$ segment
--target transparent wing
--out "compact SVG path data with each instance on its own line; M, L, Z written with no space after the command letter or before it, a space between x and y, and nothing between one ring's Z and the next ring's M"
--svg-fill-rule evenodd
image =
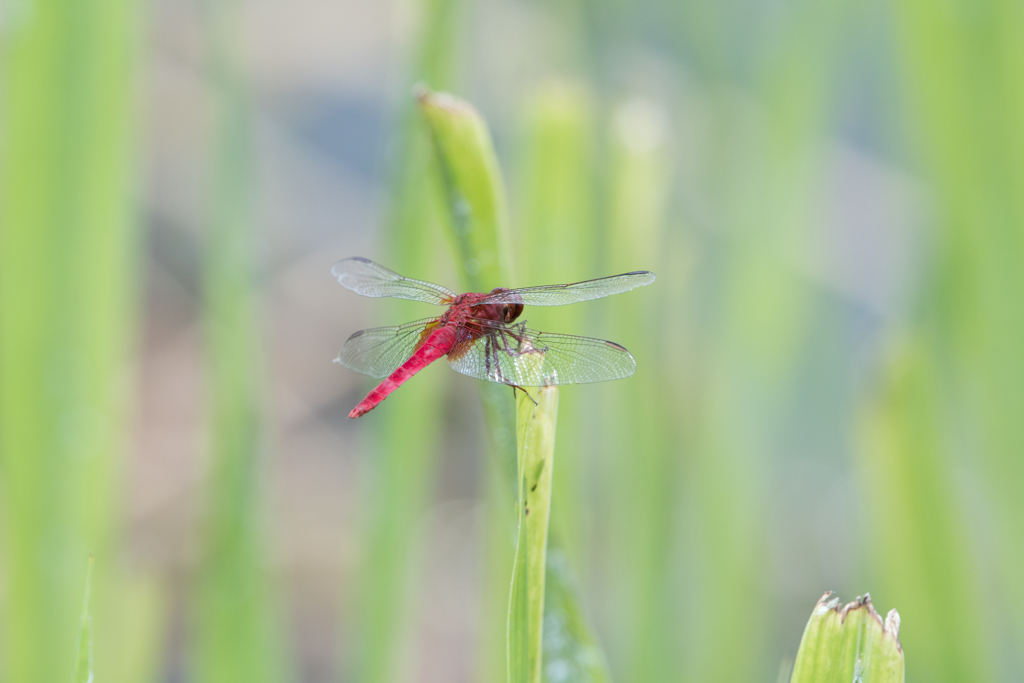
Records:
M630 353L621 345L598 339L569 335L538 332L521 325L504 325L486 321L475 321L483 330L482 335L465 329L452 351L448 355L448 364L458 372L473 377L499 383L529 387L600 382L628 377L635 373L636 364Z
M628 273L570 284L550 285L514 289L492 295L480 301L481 304L519 303L535 306L550 306L565 305L604 297L629 291L635 288L653 283L657 277L651 271L636 271Z
M439 285L404 277L368 259L360 257L353 257L338 261L332 267L331 271L341 285L361 295L369 297L392 297L424 302L439 305L450 304L456 293Z
M357 372L381 379L389 375L411 356L424 336L425 331L436 326L437 318L427 318L398 326L372 328L358 331L351 335L344 345L335 361L340 364Z

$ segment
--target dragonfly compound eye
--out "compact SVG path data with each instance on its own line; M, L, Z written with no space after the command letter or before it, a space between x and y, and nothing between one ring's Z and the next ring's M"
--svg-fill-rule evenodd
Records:
M510 323L519 317L523 310L523 304L517 303L512 304L507 304L502 307L502 318L503 322Z

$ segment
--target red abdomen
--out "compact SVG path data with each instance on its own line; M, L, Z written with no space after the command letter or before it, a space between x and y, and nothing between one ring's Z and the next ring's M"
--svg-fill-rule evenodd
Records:
M456 336L454 327L444 326L433 331L408 360L404 363L367 395L349 414L348 418L357 418L373 409L391 393L418 372L431 363L450 352L454 345Z

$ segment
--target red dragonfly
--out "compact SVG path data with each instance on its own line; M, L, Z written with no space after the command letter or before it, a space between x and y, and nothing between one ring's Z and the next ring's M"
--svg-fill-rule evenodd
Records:
M371 410L416 373L444 355L452 369L469 376L519 388L596 382L629 377L635 372L636 362L625 348L612 342L584 337L533 331L517 320L526 305L555 306L601 298L650 284L655 280L654 272L640 271L575 283L511 289L497 288L488 293L459 294L439 285L403 277L365 258L353 257L335 263L331 271L342 286L367 297L394 297L449 307L440 317L432 317L397 326L360 330L350 336L335 361L352 370L384 380L348 414L355 419Z

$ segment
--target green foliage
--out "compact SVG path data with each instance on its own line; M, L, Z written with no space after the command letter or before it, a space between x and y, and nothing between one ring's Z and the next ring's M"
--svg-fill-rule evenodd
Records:
M551 81L538 88L525 103L523 112L522 151L516 156L518 201L512 212L517 217L516 246L525 284L580 281L592 277L600 245L594 234L596 216L595 197L595 107L592 94L581 84L570 81ZM582 317L579 306L561 309L537 310L530 312L535 316L551 315L547 318L538 318L543 323L571 324Z
M360 503L365 511L366 558L359 572L359 598L356 605L354 678L362 683L390 683L398 674L408 643L408 630L403 626L413 619L412 607L419 556L416 540L417 524L435 480L443 403L436 399L443 388L437 368L429 368L388 398L386 406L360 419L360 425L371 429L375 438L371 481L366 499ZM439 217L435 202L430 143L411 98L401 112L397 154L390 176L391 210L385 225L389 247L385 262L387 266L409 277L440 280ZM422 4L421 27L415 39L412 72L407 88L420 78L442 86L451 80L457 45L458 15L463 4L458 0L430 0ZM397 324L425 316L423 305L403 301L381 302L381 324Z
M581 606L580 591L566 558L555 539L551 538L548 543L544 606L543 641L542 651L543 657L542 677L544 681L558 681L576 683L606 683L611 680L605 655L594 635ZM564 478L564 472L559 476Z
M972 587L973 560L961 551L969 543L964 521L958 517L954 483L942 460L942 434L932 356L923 345L909 340L892 346L885 369L886 376L862 422L862 447L871 512L872 533L886 568L874 568L885 594L899 595L901 607L915 625L907 632L913 670L931 671L930 680L992 680L991 668L985 653L983 628L977 591Z
M214 83L216 144L212 161L215 181L205 252L203 289L210 406L211 460L204 530L204 554L200 571L195 619L196 648L195 665L197 680L210 682L236 680L252 683L282 679L281 645L276 635L272 593L266 572L261 474L263 444L260 359L253 290L251 190L251 151L247 97L230 36L232 0L210 0L205 7Z
M503 184L486 124L472 106L449 95L436 94L421 88L417 92L417 100L434 152L433 168L439 178L439 191L456 258L457 270L466 291L485 291L484 287L514 282L508 255L499 257L494 250L507 241L507 218L504 214ZM497 510L507 510L511 501L516 499L518 487L515 410L508 387L480 381L479 390L490 433L491 456L488 460L490 498ZM507 532L514 521L499 513L490 515L487 553L490 561L488 576L496 590L487 592L490 620L486 621L482 645L482 676L496 680L508 666L499 666L499 660L508 660L507 648L496 648L491 641L507 641L508 619L498 619L499 605L510 607L507 596L496 593L508 578L508 566L497 560L506 558ZM483 172L487 178L467 177L467 172ZM525 600L526 591L519 591L519 600ZM524 527L518 527L519 535L526 533ZM525 573L517 578L525 582Z
M545 457L551 526L524 517L531 470L518 463L512 390L480 382L493 453L485 473L486 563L478 658L484 680L610 681L730 683L763 678L776 662L778 616L799 584L861 582L904 611L911 678L944 683L1005 681L1024 665L1024 458L1022 317L1024 232L1024 16L1013 2L763 3L600 2L473 9L458 0L423 0L398 22L395 44L406 48L406 25L416 25L406 81L380 101L401 97L419 80L436 89L455 89L458 70L497 128L497 152L482 116L462 100L421 88L401 111L389 190L383 263L405 275L444 282L453 262L463 290L572 281L638 268L658 271L659 287L608 301L529 313L532 327L611 338L635 353L638 375L615 385L561 390L557 450ZM10 0L0 12L0 328L0 679L28 683L94 674L85 657L93 640L98 678L115 683L159 678L177 594L153 577L124 576L121 542L136 530L119 522L128 388L137 382L132 345L141 328L135 299L144 290L136 215L147 200L140 191L139 66L156 59L161 93L167 66L213 96L211 212L204 226L203 286L211 466L188 652L197 680L278 680L287 677L264 536L262 361L253 285L251 108L241 71L267 66L239 53L261 26L225 0L204 1L209 63L198 68L186 15L174 15L172 41L160 30L156 49L144 55L143 4ZM360 683L393 683L407 662L420 572L416 532L435 483L445 432L443 367L427 370L353 428L365 430L371 481L351 507L364 514L354 620L342 649ZM844 664L843 681L855 677L856 643L894 646L866 602L844 612L825 603L812 616L792 680L822 679L816 665ZM424 316L416 304L389 302L373 309L387 325ZM74 658L83 556L96 552ZM826 510L820 528L789 529L795 511ZM832 634L846 659L811 658L810 648ZM804 482L828 480L857 503L848 506ZM497 153L516 182L507 200ZM835 534L850 554L834 553L821 536ZM496 20L514 38L491 41ZM454 260L443 252L442 229L452 237ZM275 89L274 105L293 96Z
M116 614L122 597L116 590L115 560L121 540L117 518L137 322L139 256L136 208L139 36L143 29L139 3L123 0L91 5L42 0L4 5L0 27L0 370L0 576L2 583L0 679L30 683L66 680L74 654L76 616L81 605L81 561L92 550L102 560L91 583L96 614ZM119 658L117 620L103 619L95 634L97 657L110 663Z
M993 680L999 673L988 662L996 652L1005 671L1020 671L1024 661L1024 501L1017 484L1024 479L1024 423L1020 418L1020 387L1024 385L1024 356L1020 352L1024 320L1018 312L1024 292L1024 273L1018 257L1024 247L1024 140L1019 123L1024 112L1024 50L1019 39L1024 23L1019 7L1005 2L959 3L942 12L919 0L893 2L898 55L906 89L915 158L935 197L931 275L921 293L918 313L901 334L913 341L892 354L881 390L870 408L887 439L887 453L899 452L895 493L902 506L884 524L914 541L904 552L925 574L913 577L897 563L877 570L880 585L909 615L922 608L922 630L906 630L907 651L922 654L909 661L910 678L934 681ZM986 511L984 521L977 519L978 502L962 494L963 471L977 478ZM952 590L950 611L937 607L932 590ZM998 631L1010 631L1000 653L992 623ZM984 557L993 558L991 569L983 569ZM882 454L865 453L876 464ZM935 563L936 558L951 558L950 564ZM986 606L977 597L991 595ZM923 478L916 471L924 463Z
M670 679L679 648L670 636L673 618L665 597L673 589L668 540L673 535L674 502L670 486L678 475L677 463L672 457L669 426L678 418L663 401L673 390L659 366L665 361L664 335L665 323L659 304L664 284L661 280L648 290L618 296L609 301L609 339L627 346L639 361L636 376L607 388L608 409L618 418L608 425L608 438L614 447L607 450L606 476L616 484L609 493L610 507L618 512L607 519L609 562L617 589L624 601L614 628L615 643L628 676L637 680L657 681ZM662 274L674 267L664 253L671 172L669 119L667 111L658 103L647 99L633 99L616 104L606 134L608 142L608 195L606 209L609 219L607 273L646 269Z
M444 196L443 207L457 260L457 270L467 291L484 291L497 286L509 286L513 279L503 181L486 123L476 110L468 103L445 93L434 93L418 85L416 95L420 110L432 143L434 166L440 178L439 187ZM496 398L497 386L492 390L484 389L489 418L508 427L510 410L495 407L501 403ZM502 449L510 455L514 446L511 438L505 438Z
M436 94L419 86L415 95L432 144L434 167L440 179L439 188L444 199L443 206L455 253L457 269L466 291L486 291L497 286L513 286L514 278L512 271L503 181L486 123L471 104L445 93ZM506 387L481 382L480 389L496 453L510 492L516 490L515 427L513 410Z
M523 149L520 164L521 217L517 223L516 246L525 285L585 280L596 275L598 246L594 236L596 177L594 170L595 105L585 87L567 82L548 82L526 103ZM553 478L551 526L547 550L548 556L544 603L543 679L583 683L608 681L607 663L581 607L580 587L573 574L587 568L583 555L589 528L584 486L593 467L593 445L588 438L586 417L598 406L597 393L591 388L572 389L560 397L559 409L558 476ZM584 305L551 309L533 308L529 313L531 325L543 330L587 334L595 327Z
M691 236L692 242L677 241L674 263L700 258L706 271L692 282L663 284L670 294L662 308L686 320L661 338L679 346L663 350L654 362L674 366L676 391L678 409L663 423L683 423L674 434L684 445L676 451L683 463L682 544L697 561L682 560L691 572L679 639L685 643L682 660L661 658L663 681L674 672L695 681L729 683L763 676L774 616L764 596L771 593L771 521L766 513L777 499L776 487L787 480L795 443L811 430L803 401L811 392L805 377L809 363L831 352L820 333L829 323L813 305L822 285L805 281L800 270L816 236L831 219L818 214L824 186L831 88L848 2L787 4L778 31L769 31L750 53L751 88L758 100L751 108L733 98L727 86L701 89L701 110L682 109L672 123L703 112L705 126L687 133L708 141L703 153L675 157L697 159L701 187L710 197L711 216L671 232ZM687 30L709 29L699 39L706 74L713 84L732 84L729 18L723 6L709 3L686 9L704 16ZM842 437L832 436L811 454L795 448L808 463L842 451ZM656 634L671 626L673 617L646 613ZM742 637L739 624L761 624ZM834 399L842 392L834 383L826 394ZM733 646L737 636L745 639L743 648ZM714 237L704 234L710 224Z
M507 221L507 208L502 178L486 123L471 104L445 93L436 93L419 86L416 96L433 144L434 157L445 196L444 203L456 252L459 256L458 271L464 278L469 291L485 291L497 286L506 286L511 272L511 252Z
M546 566L558 404L558 387L542 387L532 397L525 392L519 392L516 404L518 471L519 482L517 508L518 535L509 606L508 633L508 683L541 683Z
M490 284L511 283L504 211L503 187L486 124L470 105L449 95L440 95L421 89L418 99L434 144L445 199L464 282L471 291L485 291ZM518 524L516 567L508 620L509 676L512 681L537 680L541 673L541 628L544 600L545 575L543 557L548 544L548 508L550 504L550 488L539 502L544 509L543 523ZM507 401L509 389L500 385L479 383L492 435L495 454L506 488L522 496L522 458L509 449L514 446L507 435L520 434L520 452L525 441L523 407L517 409L518 425L511 425L512 410ZM562 646L565 651L591 652L595 650L592 637L581 619L576 596L570 591L571 581L554 582L554 603L566 614L574 615L573 628L565 631L566 637L575 638ZM602 657L594 656L593 665L582 668L587 673L601 670ZM552 421L550 440L552 449L554 425Z
M884 622L875 610L868 595L843 606L835 595L829 591L819 600L806 626L794 664L791 683L845 683L851 681L862 683L902 683L904 679L904 655L899 639L900 617L895 609L890 611Z
M579 84L551 81L538 90L526 103L518 179L517 259L524 285L580 281L602 274L595 269L599 241L593 239L594 218L594 105L588 92ZM573 391L561 401L559 413L560 430L571 437L558 442L559 475L554 481L551 544L562 548L574 566L581 567L582 540L588 531L584 519L586 471L593 466L588 460L590 446L586 440L586 415L597 403L594 391ZM579 334L596 333L588 321L586 305L548 308L534 307L528 313L531 327L541 330Z

